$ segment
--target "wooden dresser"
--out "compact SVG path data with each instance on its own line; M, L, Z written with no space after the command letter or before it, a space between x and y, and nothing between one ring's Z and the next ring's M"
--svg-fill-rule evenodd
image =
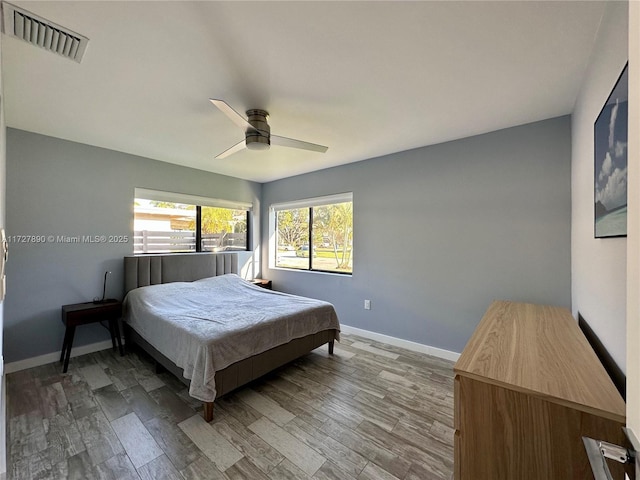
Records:
M624 444L625 404L569 311L563 308L502 301L495 301L489 308L455 365L455 480L541 480L594 479L581 438L583 435L620 445ZM615 478L623 478L622 468L610 464Z

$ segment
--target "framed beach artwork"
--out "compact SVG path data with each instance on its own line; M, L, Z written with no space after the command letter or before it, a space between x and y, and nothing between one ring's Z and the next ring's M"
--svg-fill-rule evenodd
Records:
M618 237L623 237L627 235L627 184L628 174L627 163L628 113L628 63L624 68L594 124L594 157L595 161L594 178L595 209L594 224L595 238Z

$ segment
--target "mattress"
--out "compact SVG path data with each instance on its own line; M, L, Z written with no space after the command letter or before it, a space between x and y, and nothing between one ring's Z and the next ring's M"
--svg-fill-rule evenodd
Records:
M191 396L205 402L212 402L215 398L215 372L221 370L234 363L299 338L326 330L339 330L340 326L334 306L327 302L268 290L252 284L232 273L190 282L178 282L141 287L130 291L124 299L124 320L149 343L183 370L185 378L190 380L189 392Z

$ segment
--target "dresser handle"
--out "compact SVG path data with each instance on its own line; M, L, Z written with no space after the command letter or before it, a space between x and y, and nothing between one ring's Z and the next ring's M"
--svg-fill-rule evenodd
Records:
M634 468L629 466L638 466L640 459L635 448L636 443L635 438L632 433L628 429L623 428L632 446L631 450L605 441L596 440L588 437L582 437L583 441L595 480L614 480L606 461L607 458L626 465L625 470L633 472Z

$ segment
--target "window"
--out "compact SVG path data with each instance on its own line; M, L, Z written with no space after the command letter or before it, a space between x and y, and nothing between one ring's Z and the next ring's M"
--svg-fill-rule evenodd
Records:
M275 267L351 274L353 269L353 209L352 194L348 193L279 204L271 206L271 218L275 241L271 249L274 255L272 263Z
M141 189L136 189L134 204L134 253L214 252L223 251L248 250L249 217L251 205L202 197Z

